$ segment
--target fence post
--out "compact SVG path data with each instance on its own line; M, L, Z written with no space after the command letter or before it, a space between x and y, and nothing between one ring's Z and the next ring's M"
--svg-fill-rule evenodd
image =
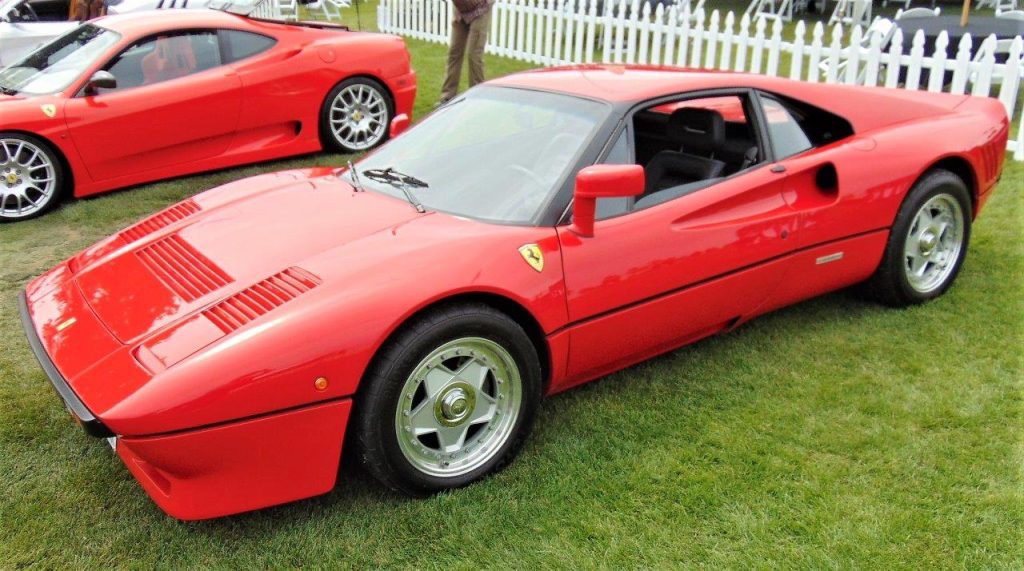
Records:
M862 83L869 86L876 86L878 82L879 66L882 53L881 42L881 34L872 34L870 40L866 63L863 75L864 79Z
M935 43L935 47L930 67L928 84L927 88L929 92L941 92L945 83L947 50L949 40L947 32L944 29L937 38Z
M687 58L689 46L689 42L691 19L691 15L688 4L686 4L680 16L682 25L680 29L680 35L678 41L679 42L675 65L681 67L687 67Z
M1012 41L1010 49L1009 58L1005 64L1002 83L1000 88L999 97L1000 101L1004 104L1007 114L1011 121L1014 119L1014 112L1021 82L1021 76L1022 70L1020 64L1022 53L1024 53L1024 40L1019 36Z
M769 46L768 57L767 61L766 74L772 76L778 76L778 69L782 40L781 36L783 24L781 18L776 18L772 25L772 34Z
M746 13L741 17L738 38L737 36L736 56L733 70L740 72L747 71L746 62L747 64L747 56L749 45L749 38L750 18Z
M637 57L637 61L642 64L649 64L649 51L648 47L650 42L650 20L651 10L649 2L643 2L639 34L639 44Z
M761 67L765 42L765 34L766 22L765 18L758 18L755 25L755 33L751 63L749 72L754 73L761 73Z
M950 93L961 94L965 93L970 64L972 57L971 49L972 47L972 39L970 34L965 34L960 40L955 62L954 71Z
M863 40L863 31L860 25L855 25L852 31L849 47L843 50L847 55L846 66L844 72L843 83L848 84L856 84L859 71L860 61L860 45Z
M920 76L924 54L924 36L923 31L918 30L914 36L910 53L910 58L905 85L905 89L915 90L919 90Z
M594 59L594 53L596 18L596 12L597 0L586 0L587 6L585 49L585 55L583 59L584 63L593 63Z
M662 47L663 35L665 32L664 22L665 12L664 5L659 3L655 11L653 30L653 39L650 57L650 63L654 65L661 65L663 60L662 55Z
M733 11L729 11L726 15L724 23L724 27L722 37L722 49L718 69L723 70L729 70L732 57L732 47L734 35L735 18Z
M805 39L806 27L803 20L799 20L796 25L795 30L795 35L792 47L789 75L789 79L799 80L802 78L803 64L803 58L805 46Z
M829 49L825 79L825 83L832 84L837 83L837 74L840 62L842 34L842 25L838 23L833 26L832 33L832 37Z
M971 74L974 78L971 94L977 96L988 96L990 91L992 74L995 65L994 52L995 45L997 41L995 35L989 35L983 42L980 49L985 54L977 65L977 69Z

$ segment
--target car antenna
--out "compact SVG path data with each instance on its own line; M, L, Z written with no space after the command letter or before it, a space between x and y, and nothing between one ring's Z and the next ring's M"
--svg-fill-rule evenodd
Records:
M358 175L358 171L355 169L353 164L351 160L347 160L347 165L356 191L361 192L365 190L363 187Z

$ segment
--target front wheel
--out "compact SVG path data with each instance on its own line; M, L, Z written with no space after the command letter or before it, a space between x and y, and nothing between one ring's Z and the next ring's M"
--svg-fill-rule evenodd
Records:
M355 429L362 463L373 476L396 491L416 496L464 486L499 470L515 456L531 427L541 396L541 372L536 350L526 333L513 319L485 305L469 304L448 307L430 314L408 327L382 351L367 378L357 401Z
M64 179L61 165L55 152L44 142L34 137L21 133L0 132L0 222L23 220L38 216L50 209L58 203L63 190Z
M354 153L369 150L387 139L390 123L394 110L390 97L386 89L379 82L368 78L358 77L343 81L333 88L325 100L321 111L320 122L320 138L325 149L331 149L345 153Z
M948 171L936 170L928 173L914 185L897 214L881 265L868 283L869 289L877 299L892 306L906 306L924 302L942 295L955 281L965 258L971 230L971 202L966 185L959 177Z

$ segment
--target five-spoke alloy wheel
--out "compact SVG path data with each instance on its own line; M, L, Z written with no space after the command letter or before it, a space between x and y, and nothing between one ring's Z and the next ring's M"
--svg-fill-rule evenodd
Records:
M55 154L42 142L33 137L18 133L0 133L0 221L12 221L30 218L41 214L57 203L62 189L62 176L61 167Z
M346 80L337 85L327 96L321 114L320 135L325 147L347 153L366 151L386 140L393 112L393 105L386 89L375 80L360 77Z
M894 306L905 306L923 302L941 295L952 285L963 263L970 235L972 206L967 187L962 179L949 171L933 170L923 176L909 192L896 216L883 259L877 271L867 284L871 293L879 300Z
M411 495L423 495L468 484L500 469L513 458L529 431L541 397L541 374L537 350L521 326L507 315L483 304L458 304L431 311L404 328L381 351L363 382L355 404L353 426L360 459L369 472L393 489Z

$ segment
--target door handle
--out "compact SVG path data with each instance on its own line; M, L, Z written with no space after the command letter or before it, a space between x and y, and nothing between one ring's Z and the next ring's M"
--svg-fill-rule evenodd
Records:
M786 172L786 168L784 165L780 164L775 164L770 168L770 172L778 174L784 173Z

